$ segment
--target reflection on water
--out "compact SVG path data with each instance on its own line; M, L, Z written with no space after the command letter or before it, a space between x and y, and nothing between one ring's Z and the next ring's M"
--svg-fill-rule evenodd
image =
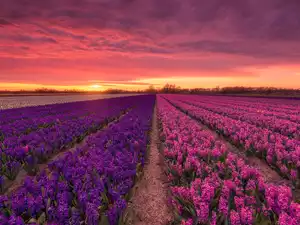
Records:
M16 108L29 106L42 105L58 103L62 103L79 101L92 100L117 97L128 96L139 95L137 94L100 94L98 95L95 94L91 95L73 95L51 96L24 96L4 97L0 97L0 109Z

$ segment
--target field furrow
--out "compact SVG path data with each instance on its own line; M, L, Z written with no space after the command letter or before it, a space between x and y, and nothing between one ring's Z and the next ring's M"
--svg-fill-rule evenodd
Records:
M169 208L167 204L167 190L166 177L163 171L161 163L163 163L160 153L158 148L160 143L159 138L159 131L157 125L157 111L155 106L152 123L151 137L151 141L146 164L145 166L143 175L141 179L135 187L135 192L129 204L127 209L129 217L128 225L151 225L149 224L165 225L170 222L172 216Z

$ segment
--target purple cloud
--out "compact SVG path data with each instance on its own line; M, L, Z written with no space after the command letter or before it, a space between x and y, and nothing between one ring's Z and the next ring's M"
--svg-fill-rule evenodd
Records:
M66 65L77 70L84 68L89 68L101 71L101 67L113 72L127 71L118 76L118 80L122 78L127 79L133 73L138 74L133 76L154 76L159 77L166 70L174 72L183 71L201 75L203 71L234 71L247 66L263 64L293 63L300 64L300 2L296 0L243 0L188 0L184 1L176 0L54 0L50 1L30 0L0 1L0 38L1 42L0 57L21 59L22 57L48 61L40 67L44 71L46 67L53 68L62 68ZM20 63L19 66L25 68L30 72L25 63ZM64 63L60 65L55 59Z
M6 20L2 18L0 18L0 26L5 26L10 25L8 26L14 25L12 23L7 20Z

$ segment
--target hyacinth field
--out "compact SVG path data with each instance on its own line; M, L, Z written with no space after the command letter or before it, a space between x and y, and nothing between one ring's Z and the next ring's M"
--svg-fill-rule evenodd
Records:
M126 97L0 110L0 148L1 152L0 169L0 224L17 225L25 224L70 225L170 224L195 225L248 225L252 224L273 225L300 225L300 100L216 96L159 94ZM163 207L155 201L157 189L152 186L157 180L167 185L161 185L170 219L164 222L154 216L149 220L129 220L134 214L128 212L129 205L137 203L145 215ZM157 176L156 171L150 168L158 164L163 176L153 182L149 181L145 187L135 188L147 178ZM151 196L150 201L139 201L135 194L142 188ZM162 163L153 161L152 154L160 154ZM151 143L158 148L154 149L149 147ZM153 138L154 133L158 133L158 138Z

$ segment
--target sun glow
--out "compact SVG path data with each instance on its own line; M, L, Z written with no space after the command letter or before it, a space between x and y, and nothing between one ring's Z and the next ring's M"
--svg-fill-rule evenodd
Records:
M101 87L101 85L95 84L93 85L91 85L90 88L93 89L100 89Z

